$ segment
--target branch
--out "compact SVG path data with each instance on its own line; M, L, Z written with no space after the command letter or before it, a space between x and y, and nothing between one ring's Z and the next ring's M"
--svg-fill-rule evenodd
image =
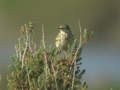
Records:
M79 23L80 34L80 38L79 45L75 53L75 56L74 56L72 64L74 64L74 68L73 66L74 70L73 73L72 86L72 90L73 90L74 86L75 76L76 62L77 56L81 47L82 39L82 32L80 22L79 20L78 25Z
M22 69L24 66L24 59L27 49L29 45L29 34L28 29L25 23L26 36L26 38L25 45L26 43L25 47L24 52L22 56Z
M45 80L47 80L47 78L48 72L47 74L48 70L48 64L47 59L46 52L44 52L45 63L46 67L45 66L45 71L46 77L45 75ZM44 50L46 49L44 36L44 25L42 23L42 42ZM47 90L47 86L46 88L47 85L45 85L45 89Z

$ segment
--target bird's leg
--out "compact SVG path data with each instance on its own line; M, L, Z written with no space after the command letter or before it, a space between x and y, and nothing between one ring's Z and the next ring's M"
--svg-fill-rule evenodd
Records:
M58 53L56 54L60 54L61 53L61 49L59 47L58 49Z

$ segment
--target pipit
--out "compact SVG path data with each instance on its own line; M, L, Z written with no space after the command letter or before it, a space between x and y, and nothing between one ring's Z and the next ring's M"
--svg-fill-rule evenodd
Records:
M72 32L70 29L69 25L64 24L62 25L58 25L60 26L56 29L60 31L59 32L57 36L56 35L56 40L55 44L57 48L61 51L62 50L67 51L72 45L74 40Z

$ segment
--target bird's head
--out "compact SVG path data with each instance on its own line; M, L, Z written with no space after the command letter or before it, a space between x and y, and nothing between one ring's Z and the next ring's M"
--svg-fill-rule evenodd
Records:
M69 32L70 28L69 25L65 24L61 24L63 25L59 25L57 29L57 30L67 32Z

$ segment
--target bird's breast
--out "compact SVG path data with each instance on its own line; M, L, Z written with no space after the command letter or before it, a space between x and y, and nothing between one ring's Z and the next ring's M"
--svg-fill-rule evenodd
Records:
M62 47L60 48L64 47L65 43L66 45L67 39L67 35L68 37L67 33L63 32L60 32L56 38L56 47Z

